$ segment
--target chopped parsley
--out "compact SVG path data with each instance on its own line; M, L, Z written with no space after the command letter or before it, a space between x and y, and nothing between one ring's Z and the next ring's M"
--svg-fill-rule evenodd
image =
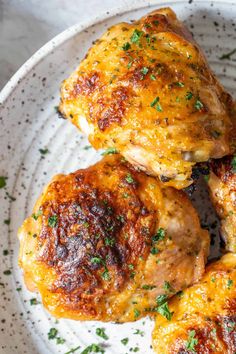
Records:
M80 346L77 346L79 347L73 348L64 354L70 354L75 352L81 348Z
M40 215L42 215L42 210L38 210L37 212L32 214L32 218L35 220L37 220Z
M232 169L235 174L236 172L236 155L234 155L231 162Z
M159 253L159 249L155 247L152 247L150 251L151 254L154 255L158 254Z
M48 220L48 225L53 228L56 227L58 220L58 219L57 215L53 215L49 217Z
M104 264L104 260L100 257L92 257L91 259L91 263L96 264Z
M125 178L126 181L130 184L134 183L134 179L132 177L130 173L129 172Z
M165 230L163 228L159 228L156 234L153 236L152 241L153 243L163 240L165 236Z
M84 148L84 150L88 150L92 148L92 146L90 145L86 145Z
M145 75L148 73L149 69L147 67L143 67L141 70L141 72L144 76Z
M224 54L220 57L218 58L221 60L225 60L226 59L230 60L232 55L236 53L236 48L234 49L228 53Z
M122 47L123 50L126 51L130 49L131 47L130 43L128 42L126 42Z
M105 340L108 340L109 338L105 332L105 328L96 328L96 333L97 335Z
M206 182L208 182L210 177L209 173L208 175L204 175L203 177Z
M169 321L170 321L172 317L174 312L170 312L169 307L167 302L165 302L163 303L157 307L157 312L167 319Z
M154 108L155 107L157 111L162 112L163 110L159 102L159 97L157 97L151 102L150 106Z
M195 347L198 343L198 339L196 337L195 339L196 331L194 330L190 330L192 331L189 331L188 339L186 343L186 349L194 352L196 351L195 348Z
M169 282L165 281L164 282L163 289L167 292L175 292L175 291Z
M155 81L156 80L156 76L153 74L150 75L151 80Z
M102 272L101 277L104 278L102 279L106 281L110 280L110 277L108 269L105 269L103 273Z
M157 287L153 285L151 285L146 284L142 286L142 289L147 290L152 290Z
M201 110L204 106L202 102L198 99L197 99L194 105L194 108L197 110Z
M62 337L57 337L56 339L56 343L57 345L62 344L66 343L65 342L65 339L61 338Z
M5 187L6 185L6 181L7 177L1 176L0 177L0 189Z
M184 87L184 83L182 82L175 82L174 84L179 87Z
M159 304L159 305L163 303L164 301L165 303L167 299L167 295L163 294L162 295L158 295L156 299L157 304Z
M191 92L187 92L185 96L186 99L188 100L192 99L193 95L193 93Z
M134 309L134 317L137 318L140 316L140 311L138 309Z
M135 29L131 37L130 38L131 42L137 44L141 43L140 42L140 40L143 34L143 32L138 30L139 29Z
M107 149L105 149L107 150L102 153L103 156L112 154L116 154L119 152L115 149L117 148L111 147Z
M39 304L39 303L36 298L32 298L31 300L30 298L30 303L31 307L32 305L36 305Z
M49 340L54 339L55 339L58 333L58 330L55 328L51 328L48 333L48 338Z
M9 225L10 225L10 219L5 219L4 222L4 224Z
M159 97L155 97L155 99L151 102L150 106L153 107L158 103L159 99Z
M233 285L233 280L231 279L230 278L227 282L227 289L230 289Z
M115 239L106 237L105 240L105 245L108 246L113 246L115 243Z
M138 329L137 328L133 334L137 335L141 335L139 336L143 337L145 333L143 333L145 332Z
M11 274L11 270L6 270L2 272L4 273L2 274L6 275L10 275Z
M90 345L81 352L81 354L97 353L100 353L104 354L105 352L105 351L100 345L96 344L92 344Z
M39 152L42 154L40 155L45 155L50 151L46 148L44 149L39 149Z
M221 134L220 132L215 130L216 131L212 131L211 133L212 137L215 137L213 138L218 139Z
M127 344L129 340L130 339L126 337L126 338L121 339L121 343L124 345L128 345Z
M3 255L6 256L10 253L9 252L6 248L4 251L3 249Z

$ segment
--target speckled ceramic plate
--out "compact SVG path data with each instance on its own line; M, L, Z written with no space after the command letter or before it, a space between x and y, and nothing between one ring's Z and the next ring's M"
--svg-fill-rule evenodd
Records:
M152 321L146 318L134 323L129 323L120 325L91 322L78 322L67 320L56 321L43 309L38 296L27 291L22 280L22 275L17 264L18 247L17 230L24 218L30 214L34 203L42 188L56 173L63 172L67 173L82 167L88 166L100 158L100 153L96 153L92 148L87 148L89 142L68 122L58 118L55 109L59 100L59 85L77 65L93 41L101 35L107 27L117 22L136 19L159 6L171 6L180 18L184 20L205 52L212 68L226 88L233 94L236 87L236 55L229 56L224 60L219 59L223 54L231 52L236 46L236 2L222 1L169 1L158 1L138 1L124 1L124 6L115 13L92 18L89 23L79 24L62 33L36 53L16 74L5 87L0 95L0 176L6 177L6 187L0 178L0 198L1 202L0 215L0 250L1 254L0 273L0 353L30 353L81 353L91 343L101 344L106 353L123 354L131 352L152 353L151 340ZM214 226L216 217L206 197L206 193L203 189L193 196L195 205L200 206L202 222ZM104 327L109 339L104 340L96 335L96 327ZM63 340L49 339L48 334L51 328L57 329L57 336ZM217 240L219 231L215 228L212 236ZM219 246L215 246L211 255L217 254ZM123 338L130 338L126 344Z

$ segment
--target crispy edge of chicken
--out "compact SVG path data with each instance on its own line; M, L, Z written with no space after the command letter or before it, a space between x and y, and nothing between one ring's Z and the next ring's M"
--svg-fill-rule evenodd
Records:
M130 162L152 175L156 175L167 185L180 189L192 184L192 167L198 162L206 161L210 158L219 158L231 153L230 138L232 127L231 117L236 117L234 102L231 97L223 88L212 72L202 52L193 39L191 34L170 8L162 8L150 13L133 23L121 23L113 26L94 44L76 70L61 86L61 100L59 111L88 136L91 143L95 148L115 148Z
M29 290L40 292L44 305L53 316L81 320L94 320L124 322L133 321L153 311L158 295L164 294L169 297L202 277L209 248L209 236L206 230L201 229L197 213L184 193L163 185L156 179L136 170L119 155L105 157L95 165L68 175L58 175L47 186L35 205L32 215L25 220L18 234L20 242L19 265L23 269L25 282Z
M168 321L158 314L156 319L155 328L152 335L154 352L160 354L183 354L187 353L210 354L216 353L223 354L234 354L236 351L236 254L229 253L216 262L214 262L207 266L205 275L199 282L185 290L180 296L176 296L170 300L169 305L170 310L173 314L171 321Z

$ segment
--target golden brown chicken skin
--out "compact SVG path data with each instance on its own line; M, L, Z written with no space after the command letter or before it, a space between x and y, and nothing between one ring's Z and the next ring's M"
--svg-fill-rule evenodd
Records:
M211 264L206 268L206 272L200 282L185 290L180 297L176 296L169 302L170 311L174 313L170 322L159 315L157 316L155 328L153 332L153 346L155 353L162 354L188 354L192 353L205 354L235 354L236 350L236 254L227 254L218 261Z
M211 71L203 54L184 25L177 19L175 13L170 8L162 8L151 13L133 23L121 23L112 27L95 43L77 69L62 85L59 111L87 135L91 143L96 149L114 147L129 161L149 174L157 176L168 185L180 189L192 184L191 174L193 165L198 162L206 161L210 158L219 158L230 153L229 138L231 129L230 114L234 107L230 95L226 93Z
M236 155L232 155L223 158L223 159L211 161L210 166L210 172L208 184L209 185L211 198L219 216L221 219L221 231L222 237L225 243L226 250L236 253Z
M95 165L68 175L57 175L46 188L34 207L33 213L23 224L19 231L20 247L19 264L23 268L25 281L29 289L33 291L38 290L41 294L44 306L55 316L81 320L95 320L125 322L135 320L147 314L156 304L156 296L163 294L170 296L199 279L203 275L209 244L208 232L201 229L197 214L184 193L162 185L159 181L136 170L118 154L106 157Z

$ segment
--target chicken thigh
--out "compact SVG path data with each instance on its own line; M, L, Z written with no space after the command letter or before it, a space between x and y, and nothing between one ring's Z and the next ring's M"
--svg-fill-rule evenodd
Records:
M209 247L209 236L206 230L201 229L196 211L184 193L163 185L156 179L136 170L121 155L109 155L91 167L66 175L57 175L45 189L35 206L32 215L26 219L19 231L20 247L19 263L23 270L26 284L31 291L40 291L44 305L54 316L82 320L95 320L123 322L136 320L150 312L156 305L156 297L164 295L168 298L198 280L203 274Z
M206 273L200 282L187 289L182 293L170 300L169 305L172 314L172 318L169 322L161 315L157 315L155 328L153 332L153 347L156 354L188 354L192 353L205 354L234 354L236 351L236 254L227 254L218 261L211 264L206 268Z
M95 43L77 69L62 85L59 111L87 135L91 143L96 149L105 148L115 148L131 163L151 175L157 176L167 185L180 189L192 184L192 167L198 162L206 161L210 158L221 158L231 152L229 137L232 128L230 116L233 109L233 101L220 84L210 69L203 54L184 25L177 19L175 13L170 8L161 8L132 23L121 23L112 27Z

